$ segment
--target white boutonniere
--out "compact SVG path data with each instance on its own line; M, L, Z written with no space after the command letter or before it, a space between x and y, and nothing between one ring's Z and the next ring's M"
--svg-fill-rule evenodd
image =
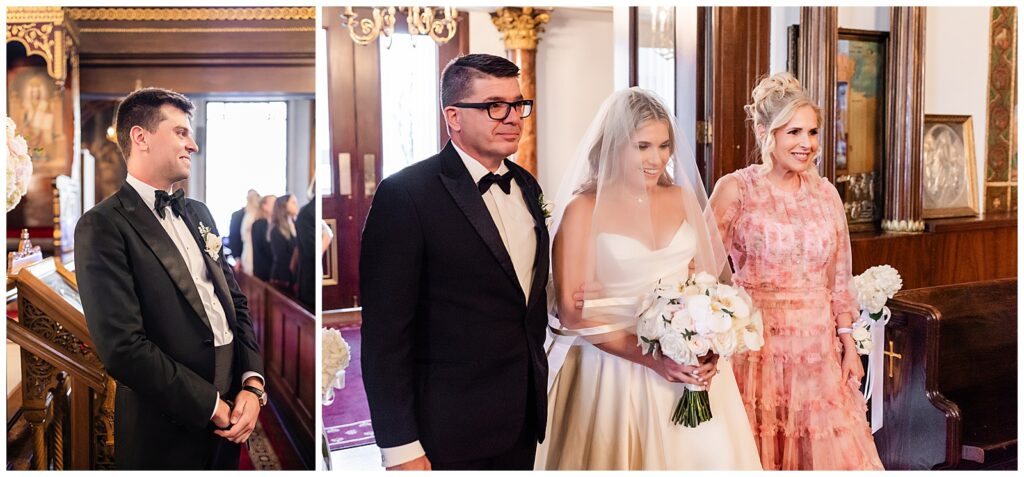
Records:
M543 217L544 217L546 226L550 227L552 219L552 209L551 211L552 203L545 201L544 193L540 193L538 199L539 205L541 209Z
M200 222L198 229L204 244L206 253L215 261L219 261L219 254L222 244L220 238L211 232L211 228Z

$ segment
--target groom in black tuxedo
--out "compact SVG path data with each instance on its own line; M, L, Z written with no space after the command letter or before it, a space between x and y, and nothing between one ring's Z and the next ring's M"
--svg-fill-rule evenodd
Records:
M241 447L255 426L261 406L265 404L263 364L249 316L247 304L224 258L213 219L204 203L183 198L181 189L171 195L172 185L189 177L192 153L198 150L190 123L193 105L185 96L164 89L145 88L128 95L118 106L115 118L116 135L127 166L127 181L118 192L82 215L76 229L76 266L82 304L97 354L117 384L115 410L115 463L119 469L237 469Z
M363 373L375 436L387 468L415 470L439 469L532 469L537 443L545 438L547 365L544 349L548 263L548 238L538 182L525 170L506 158L517 150L524 118L532 112L532 100L522 98L516 65L499 56L472 54L452 60L441 75L441 104L451 140L440 153L384 179L378 187L363 231L360 270L363 303L362 346Z

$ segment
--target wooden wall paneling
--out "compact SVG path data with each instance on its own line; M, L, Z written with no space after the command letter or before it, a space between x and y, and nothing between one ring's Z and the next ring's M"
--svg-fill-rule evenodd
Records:
M710 12L710 27L705 27L709 36L710 50L702 67L711 69L705 88L710 90L710 98L705 98L710 104L711 142L706 166L708 191L713 190L713 185L724 175L747 166L757 155L756 140L743 107L750 101L751 92L758 82L769 73L771 9L767 7L707 7Z
M338 284L324 285L322 307L327 310L353 306L358 292L358 252L360 245L362 221L357 219L356 212L361 204L363 173L358 165L356 145L356 109L354 101L356 94L355 73L355 44L348 36L348 31L341 23L340 16L342 9L338 7L323 7L323 25L327 32L328 86L328 97L330 144L330 163L334 194L322 197L322 217L335 219L338 226L334 241L339 244L337 259ZM348 154L348 170L340 171L339 155ZM345 195L339 193L344 188L350 188L350 193ZM360 69L374 67L373 65L360 65ZM366 14L365 10L356 10L362 14ZM343 188L342 180L347 181Z
M950 219L930 225L933 230L916 234L854 234L851 239L851 248L853 256L853 273L857 275L873 265L889 264L898 270L904 281L903 289L908 289L1017 277L1017 216L1011 215L994 216L981 220Z
M822 176L833 182L835 178L835 166L836 128L823 126L836 124L836 68L838 41L838 7L801 7L800 16L800 47L799 80L811 98L821 109L822 125L819 129L819 143L820 155L819 170Z
M250 300L250 311L254 323L262 323L261 331L256 334L263 337L259 343L264 358L267 386L274 412L278 415L307 468L313 468L316 452L315 419L317 393L315 378L318 372L315 365L317 324L315 316L268 284L247 274L238 274L237 278L240 286Z
M885 160L884 189L884 208L882 224L883 230L895 232L922 232L925 226L922 217L923 186L922 181L922 143L924 123L924 107L925 7L890 7L891 36L887 61L886 136L886 148L888 155Z

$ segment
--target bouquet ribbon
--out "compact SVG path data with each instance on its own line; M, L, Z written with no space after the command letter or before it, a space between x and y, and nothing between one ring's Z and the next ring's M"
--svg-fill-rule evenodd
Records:
M865 381L864 395L866 401L871 400L871 425L872 433L876 432L883 426L884 412L883 406L884 402L883 392L884 376L884 360L885 326L891 318L891 312L888 307L883 306L879 320L872 320L867 310L862 310L860 318L871 323L871 336L873 345L869 356L867 377Z

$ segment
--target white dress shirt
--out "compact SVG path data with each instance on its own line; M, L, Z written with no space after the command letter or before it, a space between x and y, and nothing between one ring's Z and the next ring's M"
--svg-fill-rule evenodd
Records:
M216 294L209 270L202 256L205 251L200 249L184 220L173 213L169 204L165 209L163 219L155 210L155 193L157 189L129 174L126 180L139 194L176 247L184 261L194 282L212 329L214 346L223 346L233 342L233 334L227 321L223 306ZM249 371L242 375L242 382L254 375L264 382L263 377L257 373ZM216 413L216 406L220 400L218 392L212 415ZM213 224L203 224L209 227Z
M534 263L537 247L535 223L517 182L512 180L510 194L506 194L498 185L492 185L489 190L482 194L482 198L497 228L503 243L510 256L519 282L524 293L524 299L528 301L534 276ZM409 462L426 454L418 440L401 446L381 449L384 467L389 467ZM491 172L484 166L453 143L451 143L459 155L475 183L479 183L481 178ZM495 174L500 175L510 172L503 160Z

